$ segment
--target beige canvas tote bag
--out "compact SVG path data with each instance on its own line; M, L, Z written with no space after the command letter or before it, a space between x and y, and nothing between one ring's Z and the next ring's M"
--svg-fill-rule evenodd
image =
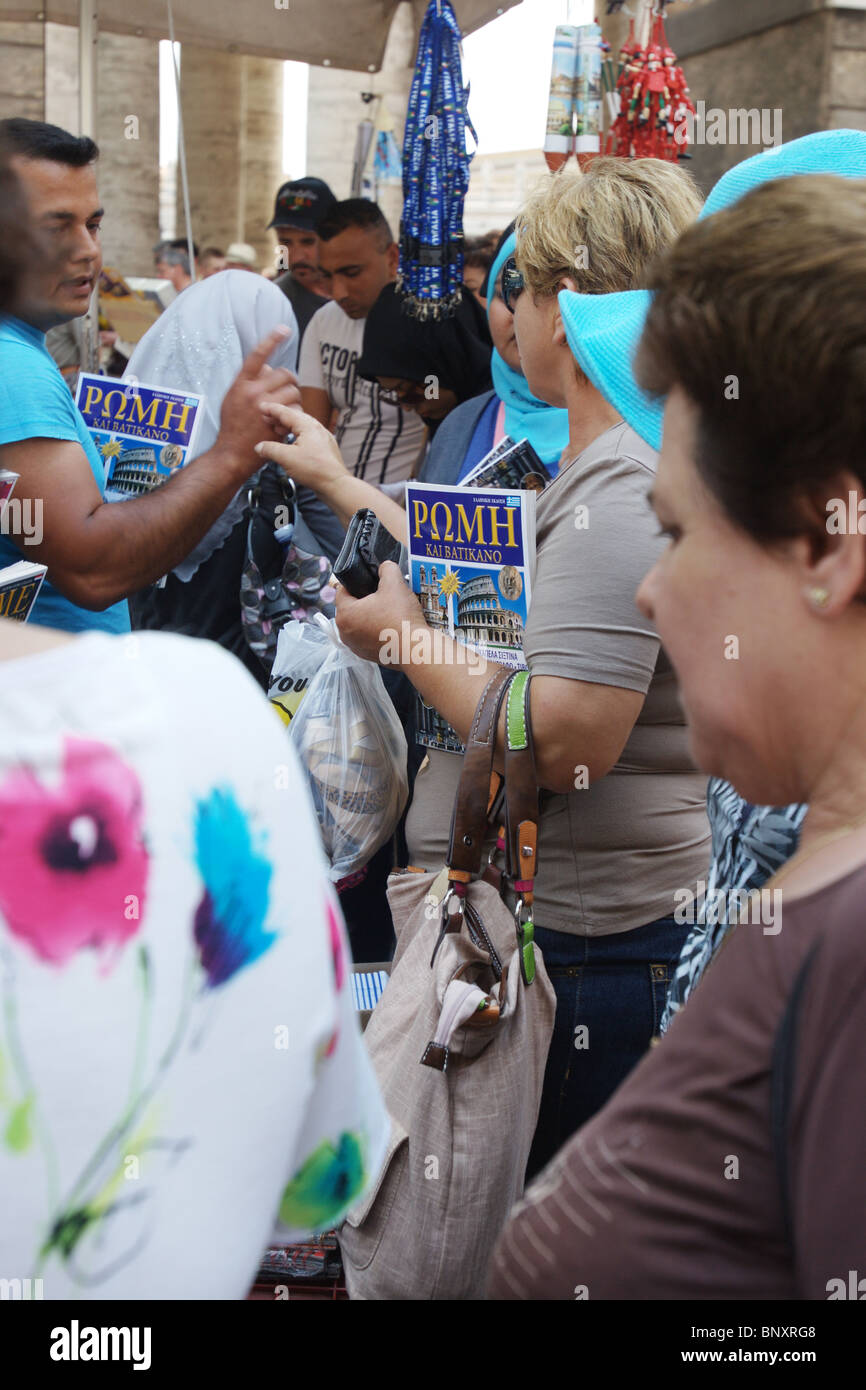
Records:
M466 749L452 823L446 890L440 905L432 883L443 876L411 872L392 876L388 889L399 937L394 969L364 1035L392 1120L391 1143L376 1183L340 1230L348 1293L356 1299L482 1299L488 1263L512 1205L522 1195L525 1169L537 1120L555 1010L554 992L532 935L531 906L537 854L538 796L530 729L528 673L501 670L489 681L481 698ZM480 872L487 829L494 749L502 699L508 699L504 802L505 870ZM502 897L507 886L515 891L518 906L511 910Z

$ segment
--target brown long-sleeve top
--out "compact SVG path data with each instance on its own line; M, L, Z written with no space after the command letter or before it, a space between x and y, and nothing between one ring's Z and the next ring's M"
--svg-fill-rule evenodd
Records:
M850 1297L852 1270L866 1294L866 925L866 865L818 891L781 903L781 931L743 922L725 945L683 1012L608 1103L560 1152L516 1208L497 1248L490 1272L489 1297L506 1299L820 1299ZM774 1040L797 974L814 945L797 1014L796 1053L786 1151L793 1249L786 1242L780 1180L771 1135L771 1065Z

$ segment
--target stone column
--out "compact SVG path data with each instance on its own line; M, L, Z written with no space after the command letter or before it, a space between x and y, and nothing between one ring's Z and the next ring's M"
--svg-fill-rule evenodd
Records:
M327 67L311 67L309 78L307 156L307 174L325 179L339 199L350 197L357 125L366 118L376 119L377 103L363 104L361 92L372 92L382 97L394 122L395 135L401 147L417 45L412 8L404 2L396 10L389 33L381 71L367 74ZM402 189L398 183L381 187L378 200L396 238L402 211Z
M710 121L704 130L705 142L694 144L687 166L706 192L734 164L766 147L767 140L750 138L757 128L754 118L746 123L745 112L758 111L767 134L786 142L813 131L843 125L866 129L866 14L861 5L846 6L843 0L760 0L692 0L691 5L673 5L666 27L669 40L682 63L695 105L703 100L706 111L724 111L728 120L716 124L711 136L724 135L720 143L711 143ZM615 55L627 31L627 20L620 15L601 20ZM730 112L743 113L731 120Z
M44 119L45 58L44 49L45 22L18 23L0 22L0 120L16 116L39 120Z
M158 47L154 41L102 32L99 36L97 66L97 141L100 147L99 184L106 215L103 227L104 262L126 274L143 275L152 273L152 247L158 236L158 108ZM79 131L78 92L78 28L50 23L34 23L24 25L0 24L0 117L23 116L56 124L76 135Z
M98 171L101 200L106 210L102 238L105 263L123 274L150 275L154 272L152 249L159 236L159 101L158 43L147 39L101 32L99 36L97 59L97 141L101 150ZM78 30L69 26L47 24L46 29L46 72L45 119L73 131L78 131Z
M866 130L866 14L863 10L843 9L832 14L832 47L829 57L829 76L825 117L830 128L846 127Z
M194 238L199 246L217 244L224 250L232 241L245 241L257 248L263 266L271 259L273 240L267 230L282 168L282 62L183 45L181 59L181 93ZM178 172L177 207L177 235L185 234L182 191Z

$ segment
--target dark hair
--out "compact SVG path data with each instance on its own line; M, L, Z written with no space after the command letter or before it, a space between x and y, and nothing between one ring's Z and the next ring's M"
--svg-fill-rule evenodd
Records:
M8 164L5 150L0 150L0 315L7 313L16 297L21 276L26 269L32 250L28 230L28 217L26 205L19 181Z
M663 395L678 385L698 409L695 464L705 484L733 522L759 541L796 536L809 531L808 512L824 511L834 478L848 470L866 484L863 436L866 413L866 183L828 174L783 178L758 187L734 205L689 228L649 275L649 287L655 291L637 357L637 377L646 390Z
M420 320L406 312L405 298L393 282L384 287L365 320L362 353L357 363L358 375L367 379L397 377L416 384L424 383L431 374L437 379L439 389L453 390L459 403L489 389L492 345L486 315L472 294L465 294L451 315L437 319Z
M167 245L174 249L183 251L188 254L188 241L186 237L177 237L168 241ZM200 253L198 245L193 241L193 254L197 259Z
M392 230L377 203L364 198L350 198L337 203L316 227L316 233L320 240L327 242L350 228L358 228L379 233L379 249L386 250L393 242Z
M467 238L464 244L464 266L488 271L492 263L493 255L493 247L483 238Z
M98 145L88 136L75 136L55 125L23 118L8 118L0 122L0 139L8 156L15 155L31 159L50 161L77 168L83 167L95 161L99 154Z
M494 295L495 285L490 283L490 271L498 258L504 244L514 232L516 227L516 217L498 235L497 240L492 250L490 264L488 268L488 273L481 291L484 297L489 300Z
M223 258L225 256L225 252L221 249L213 245L209 245L204 247L200 254L200 258L203 259L211 257ZM199 254L197 251L196 253L197 257Z
M184 236L175 238L163 238L152 247L152 253L155 259L168 259L171 264L178 263L165 253L169 252L181 252L188 256L188 241ZM197 259L200 253L197 245L193 242L193 254Z

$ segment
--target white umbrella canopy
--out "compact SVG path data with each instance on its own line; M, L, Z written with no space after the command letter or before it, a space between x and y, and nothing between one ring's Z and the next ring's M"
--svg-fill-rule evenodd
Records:
M175 39L179 42L247 54L364 71L379 70L390 25L399 0L172 0ZM97 13L99 27L106 31L156 39L169 38L167 0L91 0L86 9ZM13 0L0 0L0 19L24 22L38 20L78 25L81 0L33 0L29 7ZM520 0L452 0L462 32L466 35L514 6ZM418 30L426 8L426 0L411 0Z

